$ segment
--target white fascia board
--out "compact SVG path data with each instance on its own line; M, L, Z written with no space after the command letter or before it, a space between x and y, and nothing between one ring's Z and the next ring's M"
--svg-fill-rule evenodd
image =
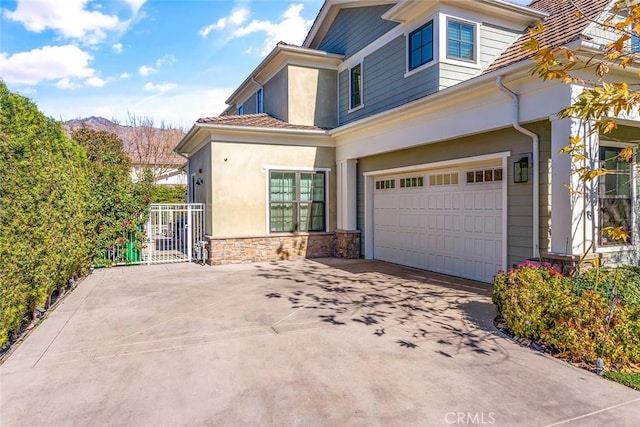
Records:
M419 170L438 169L451 167L460 165L477 163L481 163L499 160L510 157L511 155L511 151L505 151L482 155L469 157L459 158L436 162L389 169L372 171L363 173L364 176L371 176L394 175L411 172Z
M194 135L197 132L198 128L197 124L194 124L190 129L182 138L178 143L174 149L173 151L180 155L184 157L184 155L181 151L182 149L187 143Z
M206 130L210 133L209 141L214 142L226 142L256 144L277 145L307 146L324 147L333 147L335 146L327 131L321 130L309 130L264 128L235 126L205 125L202 130Z
M549 16L549 14L538 10L500 0L479 0L494 9L487 11L487 6L475 5L470 2L462 7L470 7L476 9L481 8L491 15L497 12L501 12L501 14L510 16L514 19L525 21L539 21ZM384 19L401 23L407 23L414 19L415 17L424 13L436 3L450 3L454 4L457 2L445 1L438 2L434 1L429 2L423 1L402 0L395 6L385 13L382 17Z

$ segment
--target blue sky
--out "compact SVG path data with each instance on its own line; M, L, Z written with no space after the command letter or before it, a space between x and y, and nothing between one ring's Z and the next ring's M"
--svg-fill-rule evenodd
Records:
M153 118L157 125L162 122L188 129L198 117L219 115L225 107L224 101L275 45L279 40L300 45L322 5L323 0L261 0L23 0L11 1L1 0L0 5L0 76L11 90L31 98L45 114L59 120L65 120L95 115L126 122L128 114Z

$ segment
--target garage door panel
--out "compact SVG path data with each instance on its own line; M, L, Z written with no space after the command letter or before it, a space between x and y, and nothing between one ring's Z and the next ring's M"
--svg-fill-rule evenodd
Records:
M423 188L399 188L376 190L374 194L374 258L453 275L489 282L500 267L502 260L502 227L503 223L502 200L502 182L449 185L429 185L429 179L425 176ZM395 177L397 186L401 177Z

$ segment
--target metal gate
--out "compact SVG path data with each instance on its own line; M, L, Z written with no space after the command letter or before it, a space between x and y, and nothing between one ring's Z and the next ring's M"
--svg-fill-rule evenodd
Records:
M151 204L149 208L149 219L145 228L147 240L142 250L142 263L150 264L184 262L194 260L205 261L204 244L205 228L204 223L205 217L204 204L198 203L189 203L185 204Z

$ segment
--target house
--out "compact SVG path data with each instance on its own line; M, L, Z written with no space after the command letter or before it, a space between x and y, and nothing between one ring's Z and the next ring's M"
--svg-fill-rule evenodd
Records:
M145 170L152 171L155 184L169 186L186 185L186 174L183 168L185 164L185 159L174 152L173 148L185 133L179 129L168 127L162 122L159 127L155 127L152 119L130 116L126 125L101 117L92 116L87 118L73 119L65 122L65 128L68 134L84 126L97 131L105 131L117 135L123 142L123 147L131 162L130 176L133 183L142 180Z
M581 133L591 149L605 161L626 146L639 147L640 116L625 117L613 134L588 133L588 124L556 117L559 110L569 105L581 88L531 76L532 63L520 48L527 39L527 28L544 22L547 29L541 39L556 46L569 45L591 56L608 38L586 19L577 20L568 1L538 0L525 7L501 0L364 1L326 0L302 46L279 43L227 100L228 107L221 116L200 118L175 148L188 159L189 201L206 203L211 264L303 257L333 256L377 259L490 283L494 274L530 258L545 258L559 265L572 264L584 254L612 262L639 263L640 181L632 167L619 165L619 173L599 179L601 191L593 198L569 192L565 185L577 183L569 155L559 153L573 133ZM604 0L578 0L585 17L596 18L611 2ZM601 230L612 224L623 225L632 235L628 242L611 241ZM612 70L612 78L637 79L637 69Z

